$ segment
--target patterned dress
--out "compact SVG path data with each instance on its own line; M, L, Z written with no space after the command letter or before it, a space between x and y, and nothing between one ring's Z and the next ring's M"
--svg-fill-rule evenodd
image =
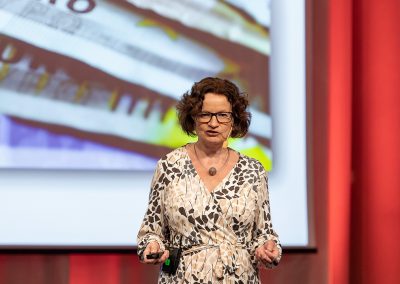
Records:
M268 177L262 165L256 160L240 154L238 161L232 169L212 192L208 191L194 167L185 148L181 147L171 152L158 162L152 182L148 208L138 234L138 253L140 257L149 242L154 241L158 242L162 251L169 246L175 247L179 246L183 248L183 253L177 271L173 276L160 271L159 283L259 283L258 270L259 265L254 255L256 248L269 240L275 241L281 254L281 248L278 236L272 228L269 204L268 189Z

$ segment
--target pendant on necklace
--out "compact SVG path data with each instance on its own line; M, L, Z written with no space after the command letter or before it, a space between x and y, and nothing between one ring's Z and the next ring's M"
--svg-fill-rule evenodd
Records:
M210 176L212 176L216 175L217 171L215 167L210 167L212 168L209 168L208 172Z

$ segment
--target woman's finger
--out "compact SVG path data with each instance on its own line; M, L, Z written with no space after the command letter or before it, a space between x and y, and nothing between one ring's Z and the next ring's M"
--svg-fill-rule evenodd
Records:
M147 264L154 264L159 260L157 259L149 259L148 260L147 255L151 254L156 253L159 251L159 244L156 242L150 242L147 246L143 253L143 262Z
M166 249L161 257L160 256L159 263L164 263L167 259L169 256L169 251L167 250Z
M264 246L257 248L255 255L257 260L258 260L264 263L266 262L268 263L272 263L273 260L271 256L269 255L268 255L267 251Z
M268 240L264 245L264 247L266 250L271 252L277 249L275 242L271 240Z

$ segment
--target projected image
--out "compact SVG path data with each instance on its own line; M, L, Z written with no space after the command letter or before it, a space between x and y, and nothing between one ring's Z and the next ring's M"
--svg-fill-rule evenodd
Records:
M231 147L245 154L259 159L268 170L272 169L271 130L268 72L270 49L269 26L269 0L230 0L226 1L208 0L146 0L20 0L16 1L0 0L0 168L94 169L153 170L158 159L173 149L196 140L185 135L178 125L175 109L176 102L193 83L207 76L215 76L230 79L249 95L252 122L248 136L230 141Z

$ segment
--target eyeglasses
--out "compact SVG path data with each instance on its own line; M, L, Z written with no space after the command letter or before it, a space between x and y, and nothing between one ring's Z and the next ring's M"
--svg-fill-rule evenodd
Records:
M220 112L214 113L206 112L202 112L196 115L196 120L200 123L209 123L211 120L213 116L215 116L218 122L221 123L227 123L231 121L232 119L232 112Z

